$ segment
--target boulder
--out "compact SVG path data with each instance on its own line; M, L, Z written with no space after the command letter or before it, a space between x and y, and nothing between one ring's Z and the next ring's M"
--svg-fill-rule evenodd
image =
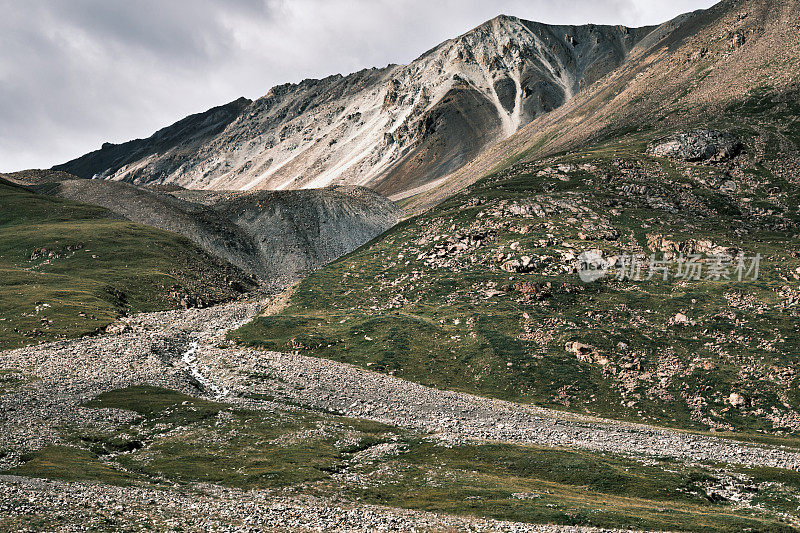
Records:
M601 358L599 352L592 346L577 341L566 343L565 349L569 352L574 354L579 361L589 363L593 363Z
M685 314L679 312L671 319L671 323L675 325L694 325L694 321L690 320Z
M127 323L117 321L110 324L105 328L105 333L112 335L120 335L130 330L130 328Z
M731 38L728 44L729 49L733 51L737 50L743 46L746 41L746 36L739 32L736 32Z
M738 409L746 406L747 402L745 396L741 394L736 392L732 392L728 398L728 403L733 407Z
M695 131L679 133L665 139L658 141L650 146L648 153L656 156L677 159L689 162L706 161L719 161L728 159L734 156L742 146L741 142L737 136L728 132L712 130L695 130Z

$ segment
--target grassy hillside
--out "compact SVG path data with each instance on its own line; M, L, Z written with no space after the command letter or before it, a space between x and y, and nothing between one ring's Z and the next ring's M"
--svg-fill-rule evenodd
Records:
M109 218L109 212L100 208L39 195L5 181L0 181L0 349L91 333L105 326L122 314L175 308L187 295L192 304L200 303L198 297L209 303L233 297L248 282L240 272L201 251L186 239L174 234L125 221Z
M798 168L799 135L797 103L769 106L781 96L759 91L732 106L711 125L732 125L745 142L744 151L731 162L685 163L647 155L647 144L664 132L629 133L608 144L531 163L521 163L488 177L429 212L404 223L381 238L305 279L281 314L260 318L231 335L241 343L277 350L297 350L398 375L428 385L569 410L699 430L787 434L800 432L800 377L797 372L800 241L797 236L799 188L789 170ZM758 280L718 279L616 280L617 270L597 282L585 284L574 271L575 256L590 249L603 250L605 257L685 251L703 251L707 270L711 248L761 257ZM531 266L509 273L527 256Z

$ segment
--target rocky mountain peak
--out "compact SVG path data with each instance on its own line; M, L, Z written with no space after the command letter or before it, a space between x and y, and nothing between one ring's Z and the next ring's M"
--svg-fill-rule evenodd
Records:
M85 177L100 177L142 184L167 183L195 189L294 189L353 184L371 187L384 194L399 197L428 186L468 162L488 146L511 135L538 116L559 107L579 91L623 63L630 49L650 30L603 26L552 26L500 15L457 37L444 42L407 65L395 65L273 87L265 96L255 101L236 101L200 120L181 121L148 139L105 148L56 168Z

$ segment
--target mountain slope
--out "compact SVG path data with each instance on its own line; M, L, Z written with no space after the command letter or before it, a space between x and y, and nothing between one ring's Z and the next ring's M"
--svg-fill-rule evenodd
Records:
M270 192L264 191L242 192L220 191L211 192L187 191L179 188L159 187L174 191L164 192L113 181L78 179L62 172L26 171L8 175L12 179L49 195L103 207L124 219L179 234L195 243L208 253L220 258L269 285L280 286L353 250L396 224L401 211L390 201L373 191L357 187L334 187L314 190Z
M210 141L236 119L252 101L241 98L225 105L213 108L205 112L191 115L166 128L160 130L147 139L137 139L119 145L104 143L101 149L92 153L90 158L81 158L56 168L83 178L92 178L112 168L116 170L126 169L132 176L128 181L137 182L137 178L149 181L149 175L141 175L141 169L137 168L139 160L159 158L159 163L152 165L149 171L157 175L179 164L181 160Z
M726 2L665 25L621 69L556 111L541 118L455 175L449 185L409 200L410 207L447 199L386 233L382 238L304 279L283 313L258 319L232 335L240 342L275 350L293 349L389 373L432 386L606 416L693 429L800 435L800 402L797 367L799 281L800 169L800 11L796 0ZM577 273L582 252L604 260L607 276L586 284ZM679 259L697 255L704 275L698 279L677 277ZM741 255L761 258L756 280L734 274ZM685 141L706 156L681 156L664 148ZM642 257L640 278L625 277L624 258ZM672 277L663 280L661 270L649 270L650 257L671 264Z
M338 76L275 87L267 95L251 103L242 99L222 107L185 119L145 140L109 146L55 168L86 178L96 176L140 184L169 183L188 188L215 189L293 189L342 184L365 185L392 196L429 183L459 168L490 145L510 135L535 118L561 106L574 95L623 63L632 47L653 28L632 29L614 26L552 26L500 16L457 38L445 42L408 65L366 70L344 77Z
M182 305L208 305L236 297L255 285L241 271L201 250L188 240L175 234L115 218L111 212L103 208L36 194L0 177L0 349L98 332L122 314L170 309Z
M584 148L635 132L650 132L651 137L659 131L669 131L720 122L723 126L738 117L726 117L726 109L761 91L774 96L777 102L791 100L797 92L796 72L800 67L800 43L796 37L800 25L800 4L795 0L726 0L709 9L683 15L658 27L632 49L627 62L604 79L586 89L555 111L539 117L510 138L495 144L434 188L425 188L404 202L404 208L411 213L419 213L454 194L487 174L521 160L531 161L557 153ZM769 142L786 143L779 136Z
M400 219L401 211L388 199L368 189L342 186L300 191L260 191L242 192L220 191L178 191L172 194L182 199L207 205L217 214L232 222L249 237L264 264L262 278L277 284L294 279L350 252L394 226Z
M128 220L179 234L195 242L202 248L254 276L267 277L268 268L252 240L251 236L225 217L204 206L181 200L172 195L140 188L129 184L97 180L73 179L43 186L39 189L57 197L104 207Z

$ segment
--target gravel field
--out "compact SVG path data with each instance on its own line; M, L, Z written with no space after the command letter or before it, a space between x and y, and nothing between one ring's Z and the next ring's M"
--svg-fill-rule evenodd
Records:
M617 530L580 527L535 525L465 518L367 505L355 507L351 504L308 497L288 498L261 491L241 491L210 486L194 486L192 492L136 488L124 488L78 483L69 483L5 476L0 476L4 494L0 509L0 516L12 516L22 514L58 517L58 528L45 526L45 530L78 531L124 527L130 531L168 530L219 532L278 531L339 531L358 532L391 531L409 532L430 531L572 533L610 533Z
M0 397L0 447L11 451L0 462L3 469L19 464L20 454L60 441L60 426L77 423L100 429L133 416L129 411L78 407L101 392L137 384L149 384L256 408L270 409L286 400L316 408L434 433L443 439L460 442L473 439L535 444L673 458L689 461L712 461L800 469L800 454L795 450L745 444L734 441L587 417L434 389L332 361L293 354L225 348L224 334L255 316L270 301L267 297L213 307L137 315L116 323L102 336L26 348L0 353L0 368L20 370L24 380ZM196 491L114 487L83 483L54 482L6 476L0 478L4 493L1 516L12 517L10 509L48 516L56 512L75 531L83 530L95 521L108 519L135 529L149 525L165 528L192 518L193 530L224 531L259 529L266 527L320 530L361 530L586 531L591 530L482 522L409 511L361 506L348 509L347 504L282 496L259 491L244 492L211 486L197 486ZM255 393L272 395L276 401L258 401L246 398ZM254 380L253 374L271 377Z

